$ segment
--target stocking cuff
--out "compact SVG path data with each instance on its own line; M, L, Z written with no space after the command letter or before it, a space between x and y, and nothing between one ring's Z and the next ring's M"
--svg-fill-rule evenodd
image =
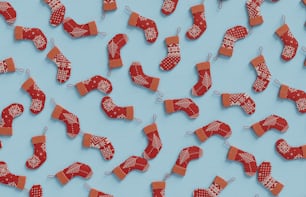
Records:
M275 33L280 37L285 33L290 30L289 29L289 28L287 24L285 24L283 25L276 30Z
M128 24L131 26L136 26L139 15L138 13L134 12L132 12L129 19Z
M109 61L109 65L110 69L115 68L121 67L123 64L121 58L117 58L119 59L110 59Z
M46 141L46 136L44 135L40 136L38 136L32 137L32 144L45 143Z
M305 6L306 4L306 0L302 0L302 1L304 4Z
M256 123L251 126L251 127L256 135L259 137L261 137L265 132L261 125L258 123Z
M117 9L117 5L115 1L107 3L106 4L104 0L103 6L103 10L105 11L109 11L116 10Z
M62 185L63 185L67 184L69 180L66 176L61 170L60 172L59 172L55 175L56 177Z
M232 146L230 146L230 148L228 152L227 158L230 160L235 160L235 158L237 154L238 150L236 147Z
M55 119L59 119L59 117L61 113L63 110L63 109L60 105L56 105L52 113L52 117Z
M77 89L78 93L82 96L86 95L88 92L86 87L83 82L77 82L79 83L75 84L75 86Z
M175 44L179 44L179 36L170 36L172 37L167 37L165 40L166 44L169 45L174 43Z
M275 187L276 188L271 189L271 193L275 196L278 196L279 192L280 193L284 186L282 183L278 182L277 183Z
M253 18L248 19L250 20L249 21L250 26L254 26L259 25L263 23L263 17L261 16L257 16Z
M196 67L198 71L205 70L209 70L210 68L210 62L203 62L196 64Z
M204 8L205 9L203 4L197 4L199 5L192 6L191 9L191 13L193 14L201 12L204 12Z
M233 52L233 49L229 48L221 47L219 49L219 54L229 57L231 57Z
M20 40L23 39L23 27L21 26L16 26L14 32L15 38L16 40Z
M55 58L57 54L61 53L59 49L55 46L56 47L54 47L48 52L47 57L51 60Z
M19 190L23 190L25 186L26 180L26 176L19 176L18 179L17 186L16 186Z
M151 90L155 92L157 91L159 84L160 79L158 78L153 77L150 87L150 91Z
M83 136L83 146L89 148L87 147L91 147L90 146L91 142L90 144L90 139L92 135L88 133L85 133Z
M304 145L301 147L302 151L303 155L302 154L303 158L306 158L306 145Z
M156 123L153 123L147 126L143 129L145 134L148 134L152 132L157 131L157 127Z
M89 193L89 197L98 197L99 195L99 191L95 189L91 188Z
M164 102L165 108L167 113L173 113L175 111L174 108L173 101L171 100L165 100Z
M133 106L127 106L126 109L126 119L129 120L133 120L134 118L134 110Z
M283 99L287 98L288 92L289 87L286 85L281 85L280 88L279 93L279 97Z
M154 181L156 182L152 182L151 185L151 186L153 190L156 189L164 189L166 186L166 182L164 181Z
M255 58L251 60L251 63L255 69L260 63L261 63L265 62L264 56L263 55L259 55L261 56L258 56Z
M180 166L175 164L176 165L172 168L172 172L181 176L184 176L186 172L186 168Z
M112 170L113 174L115 174L116 175L118 179L122 180L126 177L126 173L123 171L122 170L119 166L117 167L114 169L113 168L113 172Z
M228 184L227 181L222 178L223 177L216 176L213 182L219 185L220 185L221 189L224 189L227 185Z
M7 136L12 136L13 132L12 127L0 127L0 135Z
M22 89L24 89L26 91L35 83L33 79L31 77L27 79L22 85Z
M230 94L226 93L225 93L221 95L222 99L222 103L224 107L229 107L231 105L230 102Z
M198 139L202 142L206 141L208 137L207 136L202 128L200 128L196 130L195 133Z
M89 29L89 34L92 35L97 35L98 34L97 25L96 27L96 22L94 21L92 21L88 23Z
M7 66L8 72L14 72L16 70L15 67L14 61L13 58L8 58L4 60L6 62Z

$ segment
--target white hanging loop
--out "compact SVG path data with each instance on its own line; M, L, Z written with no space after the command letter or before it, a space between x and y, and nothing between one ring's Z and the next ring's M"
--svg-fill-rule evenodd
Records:
M226 148L230 148L231 147L230 143L226 140L224 141L224 145Z
M67 84L66 86L67 88L71 88L74 87L74 84Z
M221 92L220 92L216 90L214 90L213 93L214 95L221 96Z
M26 69L26 73L29 78L31 77L30 70L31 69Z
M156 99L155 103L163 103L163 99L159 97L157 98Z
M134 117L134 120L138 123L142 123L142 120L140 118Z
M55 42L54 38L51 38L50 41L52 45L52 48L56 46L55 43Z
M194 134L194 131L186 131L185 134L185 136L190 136Z
M48 175L47 178L54 178L56 176L54 175Z
M54 98L51 98L51 103L55 105L57 105L57 104Z
M105 170L104 175L108 176L112 174L112 171L106 171Z
M251 127L247 125L245 125L244 124L243 129L247 130L245 129L250 129Z
M278 86L278 87L282 85L280 81L277 79L275 79L274 82L274 84Z
M111 75L111 71L110 69L107 73L107 76L110 77Z
M286 22L286 16L284 15L282 15L282 23L285 24Z
M25 70L26 69L17 67L16 70L17 72L22 73L25 71Z
M207 58L207 60L209 63L212 57L212 53L208 53Z
M181 27L180 26L177 28L176 35L180 35L179 34L181 31Z
M166 173L163 179L163 181L166 181L171 175L171 173L167 173L167 175Z
M162 98L164 95L164 93L159 90L157 90L157 94L159 98L160 96Z
M84 182L84 186L87 190L91 190L91 186L86 182L85 184Z
M126 5L125 7L125 11L129 14L131 14L133 12L131 8L130 7Z
M43 129L43 135L45 135L48 129L48 127L46 125Z
M155 123L157 118L157 114L153 114L153 123Z
M226 182L230 183L234 182L236 179L237 178L233 177L231 178Z
M301 46L303 47L301 48L304 53L306 53L306 47L305 46Z
M263 53L263 47L261 45L259 48L259 55L262 55Z
M214 63L215 62L219 59L219 54L218 54L212 59Z
M103 38L107 36L107 33L105 32L98 32L98 36L102 38Z
M222 0L218 0L218 8L221 9L222 9Z

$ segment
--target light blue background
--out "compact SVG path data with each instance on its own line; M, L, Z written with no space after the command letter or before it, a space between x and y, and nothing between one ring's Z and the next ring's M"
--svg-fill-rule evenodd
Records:
M6 138L1 136L4 147L0 151L0 159L7 162L12 173L28 176L26 187L30 188L33 184L42 184L45 197L88 196L88 191L83 187L84 180L76 178L64 187L59 184L56 179L47 179L47 175L54 174L76 161L86 162L92 167L94 174L88 182L91 186L119 197L142 197L151 196L150 182L162 179L171 169L181 149L193 145L201 146L204 151L203 157L190 163L185 177L172 176L167 180L166 197L180 197L191 196L194 189L198 187L207 189L216 175L229 179L236 176L236 181L227 187L220 196L252 197L257 193L262 197L271 195L256 181L256 176L246 177L241 164L226 160L227 150L221 137L213 137L201 145L194 136L185 136L185 131L194 130L216 119L227 122L231 126L233 133L228 143L255 154L258 164L266 160L273 162L272 176L283 183L285 187L279 196L306 196L306 161L285 161L275 151L274 144L277 139L284 138L292 145L306 144L306 130L305 115L298 113L293 103L278 98L278 87L272 84L263 93L254 93L251 87L257 75L249 62L258 55L258 46L263 46L263 52L273 77L290 86L306 90L306 73L303 63L305 56L300 47L295 58L289 62L283 62L280 58L283 45L274 32L281 24L281 16L285 14L287 23L302 47L306 36L304 27L306 7L297 0L292 1L282 0L276 3L264 2L261 8L264 21L262 25L253 29L252 35L236 43L233 58L221 58L212 64L211 71L214 85L206 95L194 99L200 108L200 116L195 120L190 120L184 113L166 114L163 105L155 103L156 95L131 83L128 73L129 65L134 61L140 61L146 74L162 78L158 89L165 93L165 98L174 98L191 97L190 89L197 81L195 64L205 60L209 51L215 55L220 45L226 29L236 25L247 25L247 14L244 0L224 1L223 8L218 10L217 0L205 1L206 14L208 29L197 41L186 40L185 33L192 23L192 19L189 8L201 1L179 1L176 11L171 16L164 16L161 12L162 1L137 0L117 0L118 10L106 14L106 18L102 21L102 0L89 1L75 0L61 0L66 6L66 15L73 18L80 23L96 20L99 30L108 33L105 38L98 37L71 39L61 26L54 28L49 25L50 8L39 0L22 1L10 0L18 15L15 25L41 28L49 39L54 38L56 44L72 63L72 76L68 82L73 84L97 74L104 76L108 73L106 44L117 33L127 33L129 40L121 52L124 66L112 72L110 79L113 84L114 90L110 95L119 106L135 105L135 116L142 119L143 123L132 122L108 119L99 106L103 95L96 91L81 98L75 90L59 84L55 80L56 66L46 58L46 54L52 47L50 43L45 51L39 52L30 41L15 41L13 31L1 18L0 23L0 59L13 56L17 67L30 68L32 76L47 95L46 107L37 117L29 112L30 96L19 88L27 78L26 74L15 73L1 75L0 80L1 93L0 110L14 101L24 104L25 113L14 121L14 136ZM163 148L157 158L151 161L149 170L145 173L132 172L121 183L113 176L105 176L103 172L111 170L131 155L141 155L148 142L142 131L143 127L151 123L153 114L158 114L157 123L163 144ZM82 135L73 139L67 137L64 123L50 119L54 107L50 100L52 98L79 117L82 130L101 136L108 136L117 150L112 161L104 161L98 150L82 148ZM272 130L259 139L249 130L242 129L244 125L249 125L273 113L285 117L290 125L288 130L284 135ZM129 16L124 10L124 5L128 5L135 11L156 21L159 31L158 40L153 44L146 44L142 30L127 26ZM255 114L248 116L238 107L224 109L221 105L220 97L213 95L213 90L232 93L246 92L254 98L257 107ZM164 72L159 69L159 64L167 52L163 38L174 35L178 26L181 26L180 41L182 59L175 69L170 72ZM40 135L44 126L48 126L47 139L48 160L42 167L34 171L26 169L25 162L34 152L30 141L32 136ZM0 197L28 196L26 192L22 192L0 185Z

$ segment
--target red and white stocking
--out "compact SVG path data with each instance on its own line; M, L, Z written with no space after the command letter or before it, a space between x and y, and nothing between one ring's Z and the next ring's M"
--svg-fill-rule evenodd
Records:
M105 113L109 118L116 119L120 119L133 120L134 118L134 110L133 106L124 106L126 107L117 106L113 101L111 97L107 96L105 96L101 101L101 107Z
M61 24L63 22L65 14L66 9L64 5L62 4L60 0L44 0L44 1L51 9L51 15L49 21L52 26L57 26Z
M162 143L159 135L156 123L152 123L144 128L143 130L148 140L148 143L143 153L143 157L148 160L151 159L155 158L160 151L162 147Z
M198 159L203 155L203 151L200 147L196 146L189 146L191 147L187 147L181 150L177 160L176 161L176 162L172 169L172 173L179 174L177 175L183 176L185 175L189 162L193 160Z
M42 51L43 50L46 48L47 44L47 39L43 32L38 28L31 28L19 26L16 26L14 32L16 41L17 40L31 40L37 49Z
M202 62L197 64L196 63L196 67L198 75L198 80L196 84L192 87L191 91L192 95L197 96L201 96L205 94L211 87L212 86L212 82L210 70L210 62Z
M187 38L191 39L192 40L198 39L206 30L207 26L205 15L205 8L203 4L199 4L190 8L191 12L193 16L193 24L191 28L190 27L186 33Z
M83 96L93 90L99 90L99 91L104 93L107 94L111 93L112 89L112 85L110 81L106 78L103 77L99 75L96 75L86 80L76 83L75 86L80 95Z
M13 132L12 124L14 119L19 116L23 113L24 109L23 105L18 103L13 103L3 109L2 111L0 123L0 135L11 136L12 136Z
M222 190L224 190L228 184L228 182L221 177L218 176L217 175L208 189L197 189L193 191L193 197L218 197Z
M168 15L172 14L175 10L177 6L178 2L178 0L164 0L162 5L161 12L166 15Z
M56 105L52 113L52 118L62 121L66 126L66 132L69 137L72 138L76 137L79 133L80 131L80 125L78 117L74 114L65 109L59 105Z
M199 115L199 108L195 102L192 99L188 98L183 98L179 99L169 99L164 101L164 106L167 113L173 113L178 111L182 111L186 113L188 116L188 117L193 119L198 117Z
M295 146L295 147L289 145L286 140L282 139L276 140L275 147L277 151L283 158L287 160L304 159L306 158L306 145L299 146Z
M118 166L112 170L112 172L118 179L123 180L126 176L129 173L134 170L136 170L144 172L148 169L149 165L148 161L144 158L137 156L131 156L123 162Z
M219 49L219 54L222 55L226 56L231 57L233 53L235 42L246 37L248 35L248 31L246 27L242 26L235 26L231 28L230 28L226 31L220 48Z
M63 21L63 27L66 32L71 36L74 38L78 38L90 36L96 36L98 33L97 27L95 21L91 21L87 23L83 24L79 24L75 22L72 18L65 18Z
M224 138L228 138L231 136L232 132L230 126L222 121L216 120L194 131L195 134L200 141L200 142L204 142L209 138L212 136L217 135L218 135Z
M34 149L32 157L27 160L26 163L26 167L29 169L36 169L40 167L46 160L47 159L46 144L46 136L44 135L40 136L38 136L32 137L32 142Z
M17 188L17 189L22 190L24 189L26 181L26 176L23 176L12 174L9 170L6 162L2 161L0 161L0 184L2 184Z
M256 174L257 168L256 159L253 154L246 152L237 148L231 145L228 151L227 159L234 161L240 162L243 165L245 174L249 176L252 176Z
M0 2L0 16L1 14L4 18L6 22L6 23L10 24L10 25L14 23L16 19L16 10L14 8L9 2L3 1L4 2Z
M251 61L252 66L255 68L257 75L255 82L253 84L253 90L256 92L261 92L265 90L268 86L270 82L271 78L271 74L267 66L265 61L264 56L260 55L252 60Z
M247 0L246 5L246 6L248 13L249 18L248 16L250 26L254 26L259 25L263 23L263 18L260 11L260 7L264 0Z
M41 186L42 185L33 185L29 191L29 197L43 197L43 190Z
M165 41L167 45L167 48L168 52L166 57L161 61L160 66L161 69L167 71L171 70L179 63L181 58L179 42L179 36L172 36L166 38Z
M151 183L152 193L152 197L165 197L165 192L166 182L164 181L156 181Z
M260 137L268 131L272 129L276 129L278 131L283 133L283 132L287 131L287 130L289 126L287 120L277 115L270 115L264 119L257 122L252 125L251 126L251 127L256 135L259 137Z
M106 11L112 11L117 9L117 7L116 0L103 0L103 10Z
M91 188L89 192L89 197L113 197L113 195L108 194L93 188Z
M280 39L282 40L284 47L281 54L281 58L286 61L288 61L294 58L296 54L298 47L298 42L294 36L291 32L287 24L284 24L275 31L275 32Z
M248 114L249 115L253 114L255 112L256 106L255 102L248 94L244 93L237 93L231 94L227 93L223 93L222 95L221 93L222 99L222 103L224 107L239 106L244 110L244 112Z
M83 136L83 147L90 148L94 148L99 149L103 158L107 160L111 160L113 158L115 151L115 150L111 142L110 142L108 138L104 137L97 136L87 133L86 132Z
M30 95L31 99L31 103L30 110L33 114L37 114L41 112L44 108L46 97L45 93L40 89L35 81L30 76L22 85L22 89L28 93Z
M58 48L59 47L53 47L49 52L47 55L47 58L56 64L57 68L57 77L56 77L58 82L63 83L67 81L70 78L71 74L71 63L63 54Z
M109 68L110 69L121 67L123 65L121 57L121 48L125 46L128 40L128 38L126 34L125 34L119 33L121 34L116 34L108 43L107 48L108 52Z
M0 74L8 73L13 72L17 71L16 70L15 65L13 58L10 57L10 58L5 59L1 61L0 62Z
M133 62L130 67L129 69L129 73L131 78L134 83L138 85L148 89L154 92L158 90L159 83L160 79L156 77L150 76L144 73L142 67L142 65L138 62Z
M267 189L275 196L279 196L278 195L282 190L284 186L283 184L276 180L271 176L272 167L270 162L262 162L259 166L258 168L257 177L258 182L260 183Z
M280 87L279 92L279 97L283 99L288 99L294 101L299 112L302 113L306 113L306 92L303 91L298 89L292 88L286 85L282 84Z

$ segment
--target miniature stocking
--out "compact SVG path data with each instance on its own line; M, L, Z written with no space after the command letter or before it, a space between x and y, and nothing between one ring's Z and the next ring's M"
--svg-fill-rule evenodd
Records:
M263 162L259 165L258 169L257 176L258 183L259 182L275 196L278 196L279 192L280 193L284 186L283 184L276 180L271 176L271 173L272 167L270 162Z
M152 193L152 197L165 197L165 192L166 182L164 181L156 181L151 183Z
M244 111L246 113L249 115L253 114L255 111L256 105L254 101L250 96L245 93L238 93L234 94L224 93L220 96L222 96L222 103L224 107L236 106L240 106Z
M231 136L232 132L230 126L227 124L218 120L212 122L207 125L203 126L203 127L196 130L194 132L199 140L201 141L199 142L204 142L210 137L214 135L218 135L224 138L228 138Z
M305 113L306 111L306 94L304 91L297 89L292 88L286 85L282 84L280 87L279 92L279 97L283 99L288 99L294 101L299 112L301 113Z
M193 195L193 197L218 197L222 190L225 189L228 184L228 182L222 178L218 176L216 176L213 182L208 189L198 189L194 190Z
M178 0L164 0L162 6L161 10L163 14L168 15L172 14L175 10L177 6L178 2Z
M22 88L25 91L29 94L32 100L31 103L30 110L33 114L37 114L41 112L44 108L46 97L45 93L41 90L33 79L33 78L30 77L23 83Z
M126 176L129 173L133 170L138 170L144 172L148 169L149 165L149 164L147 160L141 157L135 156L131 156L118 166L112 170L112 172L118 179L123 180Z
M148 89L154 92L157 91L160 79L156 77L154 77L147 75L143 72L142 65L138 62L133 62L130 67L129 69L129 73L131 78L134 83L138 85Z
M194 20L192 27L186 32L186 36L190 39L194 40L199 38L206 30L207 26L205 15L205 8L203 4L199 4L192 7L191 8L191 12L193 16L193 22Z
M93 90L99 90L99 91L104 93L107 94L111 93L112 89L112 85L110 81L107 79L99 75L96 75L88 79L77 83L75 86L80 95L83 96Z
M156 24L153 20L142 16L135 12L132 12L129 19L128 23L130 26L134 26L139 28L143 30L144 32L145 37L146 41L150 43L154 43L156 40L158 36L158 30Z
M42 185L33 185L30 190L29 193L29 197L43 197L43 190L41 186Z
M1 14L4 18L6 22L6 23L10 24L10 25L14 23L16 19L16 10L14 8L9 2L3 1L4 2L0 2L0 16Z
M161 69L167 71L172 70L180 61L181 57L180 53L179 40L179 36L173 36L171 37L167 37L165 40L165 41L167 45L168 53L166 57L161 61L160 66Z
M93 174L92 170L90 166L84 163L79 162L75 162L66 168L61 171L57 172L55 176L59 181L62 185L64 185L68 183L71 179L77 176L81 177L85 179L89 179L92 175Z
M101 137L97 136L87 133L86 132L83 136L83 147L90 148L95 148L99 149L104 159L109 160L111 160L112 159L115 152L115 150L112 144L109 140L109 139L105 137Z
M164 103L165 109L167 113L173 113L178 111L182 111L186 113L189 117L193 119L198 117L199 115L199 108L193 100L189 98L182 98L180 99L169 99L164 101Z
M175 164L172 169L172 173L179 174L177 175L183 176L185 175L189 162L193 160L198 159L203 155L203 151L200 147L196 146L192 146L182 149Z
M276 115L270 115L264 119L253 124L251 127L256 135L259 137L260 137L265 133L271 129L275 129L283 133L283 132L287 131L288 127L288 123L287 123L286 119Z
M61 83L63 83L67 81L70 78L71 74L71 63L63 54L57 47L53 47L49 52L47 55L47 58L56 64L57 68L58 68L57 73L57 81Z
M13 174L10 172L6 163L7 162L1 161L0 162L0 184L4 184L9 186L14 187L20 190L23 190L25 186L26 180L26 176L21 176Z
M107 194L101 191L99 191L93 188L91 188L89 193L89 197L113 197L113 195Z
M46 136L44 135L40 136L38 136L32 137L32 143L34 148L34 152L31 158L29 158L26 162L26 167L29 169L36 169L40 167L46 160L47 159L46 144Z
M263 23L263 18L260 11L260 7L264 0L247 0L246 5L246 6L248 13L249 17L249 22L250 26L254 26L259 25Z
M117 34L109 41L107 46L108 52L109 68L111 69L115 68L120 67L123 65L120 52L121 52L121 48L125 46L128 40L128 38L126 34Z
M103 10L106 11L112 11L117 9L117 7L116 0L103 0Z
M282 139L280 139L276 141L275 146L277 151L283 158L287 160L304 159L306 158L306 145L299 146L295 147L289 145L286 140Z
M69 137L72 138L76 137L79 134L80 130L80 125L78 117L74 114L65 109L59 105L56 105L52 113L52 118L59 120L65 123L66 127L66 132Z
M296 54L298 47L298 42L291 32L287 24L284 24L275 31L275 32L277 35L282 41L284 45L283 52L282 50L281 58L286 61L288 61L294 58Z
M212 86L212 82L210 70L210 62L201 62L196 65L198 75L198 79L197 83L193 86L191 91L193 96L201 96L205 94L211 87Z
M10 72L14 72L16 71L15 64L13 58L8 58L6 59L5 59L1 61L0 62L0 74L8 73Z
M159 135L156 123L152 123L144 128L143 130L148 140L148 144L143 153L143 157L148 160L151 159L155 158L160 151L162 147L162 143Z
M44 1L51 9L51 15L49 21L52 26L57 26L63 22L65 14L66 9L64 5L62 4L60 0L44 0Z
M96 36L98 33L97 27L95 21L91 21L87 23L83 24L79 24L75 22L72 18L65 18L63 21L63 27L66 32L71 36L74 38L77 38L91 36Z
M219 49L219 54L226 56L231 57L233 53L235 42L246 37L248 35L248 31L246 27L242 26L234 26L226 31L220 48Z
M228 151L227 159L234 161L240 162L243 165L244 169L246 175L251 176L255 175L255 174L257 170L256 158L252 154L239 149L231 145Z
M108 117L114 119L120 119L133 120L134 118L134 110L133 106L129 106L123 107L117 106L113 101L111 97L107 96L105 96L101 101L101 107Z
M261 55L251 60L251 63L254 68L255 68L257 75L257 77L254 83L253 84L253 90L256 92L261 92L265 90L269 84L271 79L271 74L266 64L264 57Z
M305 6L306 4L306 0L302 0L302 2Z
M0 135L11 136L12 136L13 132L12 124L14 119L15 118L19 116L23 113L24 109L23 104L13 103L11 104L2 110L1 118L0 123Z
M14 31L15 33L15 39L18 40L31 40L37 49L42 51L43 50L46 48L47 44L47 39L43 32L38 28L31 28L19 26L16 26Z

